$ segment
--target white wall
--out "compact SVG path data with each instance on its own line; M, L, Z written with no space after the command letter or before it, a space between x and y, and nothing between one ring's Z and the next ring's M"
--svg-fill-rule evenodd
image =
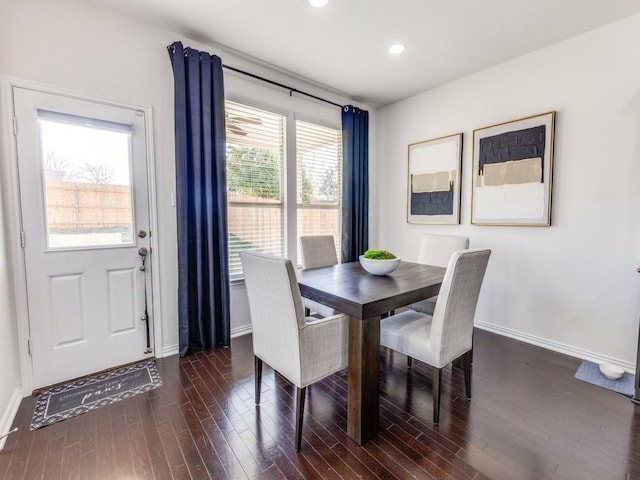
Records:
M15 321L15 313L13 307L13 289L11 285L11 275L5 252L6 238L5 240L6 230L4 227L0 232L0 436L6 434L10 428L15 408L13 404L19 396L20 378L20 368L17 344L17 331ZM0 224L5 225L5 219L2 207L2 201L0 196ZM0 440L0 451L4 442Z
M634 365L640 308L640 276L634 271L640 263L640 56L636 54L640 39L640 16L635 16L473 75L387 107L378 111L378 172L372 195L377 198L379 213L373 244L392 250L405 259L416 259L421 234L427 232L469 235L472 247L490 247L493 251L476 316L479 326L585 358L612 359L630 368ZM473 129L553 110L557 111L551 228L470 226L470 191ZM406 223L407 149L409 143L464 131L461 226L410 225ZM458 61L464 61L464 51Z
M177 352L177 258L175 209L171 207L171 195L175 188L173 125L173 78L166 46L179 39L188 46L219 54L224 62L333 100L340 103L350 103L346 98L274 71L212 45L204 45L173 33L104 9L89 2L74 0L3 0L0 4L0 43L4 46L0 61L0 74L43 84L72 93L153 108L155 162L156 166L158 225L156 233L159 243L160 255L155 257L154 275L160 279L160 295L163 351L155 352L159 356ZM263 105L296 112L298 117L339 127L341 110L287 92L225 71L225 84L228 95L256 100ZM19 383L19 356L15 348L16 332L11 286L7 284L6 255L0 254L0 407L0 418L7 404L7 396ZM244 332L249 322L244 286L233 285L232 290L232 331ZM2 153L0 172L5 172L7 162L14 162L10 155ZM3 232L15 227L3 222ZM3 140L11 137L4 129Z

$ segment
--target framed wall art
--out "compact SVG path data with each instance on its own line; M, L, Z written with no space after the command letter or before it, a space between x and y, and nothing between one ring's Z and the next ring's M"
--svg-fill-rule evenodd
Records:
M462 149L462 133L455 134L414 143L408 146L407 223L435 224L460 224L460 192Z
M551 202L555 111L524 118L474 130L473 137L472 208L471 223L476 225L547 226L551 225Z

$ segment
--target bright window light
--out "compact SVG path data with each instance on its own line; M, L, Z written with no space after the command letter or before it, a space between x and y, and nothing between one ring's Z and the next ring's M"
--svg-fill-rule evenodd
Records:
M328 0L309 0L309 2L312 6L320 8L326 6L328 2Z

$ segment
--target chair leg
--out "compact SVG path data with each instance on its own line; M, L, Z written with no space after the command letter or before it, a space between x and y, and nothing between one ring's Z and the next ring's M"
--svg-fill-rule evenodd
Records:
M464 369L464 359L463 357L468 354L469 356L469 362L471 366L473 362L473 346L470 351L463 354L459 357L455 359L452 363L453 366L462 369Z
M407 367L410 368L412 367L412 357L408 356L407 357Z
M254 365L255 387L255 404L260 405L261 382L262 378L262 371L263 361L255 355L254 358Z
M463 369L463 363L462 356L457 358L452 361L452 366L458 368Z
M462 355L462 366L464 375L465 389L467 399L471 400L471 372L472 354L472 350L471 350Z
M306 387L301 388L297 386L296 399L296 423L295 430L296 440L296 451L299 451L301 447L302 432L304 412L304 405L305 401Z
M433 366L433 421L434 425L439 425L440 407L440 401L441 379L441 369Z

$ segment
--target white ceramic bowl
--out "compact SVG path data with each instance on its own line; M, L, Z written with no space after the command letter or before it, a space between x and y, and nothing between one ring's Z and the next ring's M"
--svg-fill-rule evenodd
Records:
M360 263L365 270L370 273L374 275L386 275L394 271L399 265L402 259L398 258L385 260L377 259L369 259L364 257L362 254L359 258Z
M610 379L617 379L621 378L624 374L624 370L620 367L609 363L600 363L599 366L600 372L606 377Z

